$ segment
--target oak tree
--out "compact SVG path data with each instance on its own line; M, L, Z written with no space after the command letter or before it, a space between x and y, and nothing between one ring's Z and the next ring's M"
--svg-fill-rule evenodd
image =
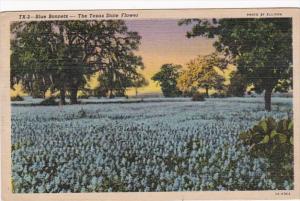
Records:
M271 111L271 95L273 90L280 81L292 79L292 18L243 18L245 19L234 18L230 19L187 19L179 21L179 25L188 24L193 24L192 29L187 34L187 38L200 36L217 39L214 45L218 51L223 53L237 66L238 70L245 78L249 84L254 84L256 91L264 91L265 107L267 111Z

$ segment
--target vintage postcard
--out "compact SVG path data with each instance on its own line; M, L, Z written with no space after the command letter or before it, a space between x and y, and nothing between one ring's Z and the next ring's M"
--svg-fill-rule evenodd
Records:
M300 9L189 9L167 10L108 10L5 12L1 13L0 30L1 126L2 187L3 200L129 200L160 200L295 199L300 198L299 152L300 140L300 57Z

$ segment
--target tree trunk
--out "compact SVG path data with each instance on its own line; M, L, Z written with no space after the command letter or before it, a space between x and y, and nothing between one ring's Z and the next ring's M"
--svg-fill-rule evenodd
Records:
M270 88L268 88L266 89L265 90L264 98L265 102L265 110L270 111L271 111L271 100L272 90L274 89Z
M135 91L135 95L137 98L138 94L138 88L136 86Z
M208 91L208 87L205 88L206 92L206 97L209 97Z
M60 90L60 100L59 104L61 105L65 105L66 104L65 97L65 87L62 87Z
M110 89L109 92L109 98L113 98L113 89Z
M78 103L77 99L77 95L78 89L77 87L72 87L70 91L70 103L73 104L77 104Z

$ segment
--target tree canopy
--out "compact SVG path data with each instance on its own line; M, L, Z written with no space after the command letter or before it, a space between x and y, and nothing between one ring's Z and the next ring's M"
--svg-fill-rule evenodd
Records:
M181 94L181 92L177 87L177 80L180 74L180 71L182 67L181 65L171 64L163 64L160 69L160 71L155 74L151 79L159 83L164 96L167 97L173 97L177 96Z
M70 94L71 103L77 103L77 93L80 87L83 87L86 82L85 76L89 77L92 73L99 72L105 79L104 86L107 82L107 88L111 97L115 91L124 93L126 88L132 86L131 81L139 69L143 69L144 67L141 57L135 55L134 51L138 49L141 37L135 32L129 31L124 21L120 20L104 20L100 21L59 21L19 22L15 23L10 27L13 35L11 42L12 46L11 61L11 86L20 82L24 85L25 89L32 94L36 90L45 92L48 89L56 89L60 91L61 104L65 104L65 94L67 90ZM34 89L35 85L39 89Z
M247 89L248 84L245 77L239 72L238 71L234 71L230 73L230 83L228 87L227 95L230 96L235 96L240 97L244 96L245 93Z
M191 61L187 64L187 69L182 72L178 79L178 83L177 85L179 89L185 93L187 93L196 88L201 88L205 89L206 95L209 96L208 89L222 90L224 84L225 78L217 72L216 68L223 69L225 65L223 59L218 57L216 54L210 54L212 55L199 56L195 59Z
M292 79L292 22L291 18L254 18L236 19L214 19L210 20L206 19L187 19L179 21L179 25L188 24L192 24L193 26L191 30L187 33L187 38L201 36L211 38L216 38L214 45L217 51L221 52L232 62L237 66L238 70L245 78L249 84L254 84L256 91L265 91L265 109L269 111L271 110L271 95L273 90L280 81Z

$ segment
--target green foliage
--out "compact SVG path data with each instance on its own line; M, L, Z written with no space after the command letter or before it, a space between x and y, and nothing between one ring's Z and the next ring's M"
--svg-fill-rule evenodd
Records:
M215 98L223 98L227 97L227 94L223 93L214 93L210 95L210 97Z
M197 92L195 93L194 93L192 97L192 101L205 101L205 96L206 98L205 94L204 94Z
M18 95L11 97L11 101L24 101L24 98L19 95Z
M291 90L293 86L293 82L291 78L290 80L279 80L277 85L275 86L274 91L276 92L285 93L283 92L288 92L290 88Z
M25 147L28 146L32 146L33 144L34 143L30 140L27 140L22 142L16 143L11 145L11 151L14 151L20 149L25 146Z
M227 94L228 96L232 96L243 97L245 92L246 92L247 86L248 84L245 76L244 76L240 73L237 70L236 72L232 72L230 75L230 83L228 87Z
M78 117L81 118L85 118L87 115L86 111L82 108L78 111Z
M182 92L182 95L185 97L191 97L196 93L198 93L197 88L198 87L193 87L189 88L189 89Z
M107 47L96 56L100 72L100 76L99 79L101 92L98 92L103 96L105 91L110 98L117 96L125 96L125 92L127 87L134 87L133 82L139 70L144 69L144 65L142 59L142 57L135 55L135 51L139 48L141 37L137 32L133 32L129 31L124 21L120 20L108 20L106 23L112 27L105 27L111 35L107 37L105 32L103 38L104 37L108 38L102 46ZM99 37L98 41L100 50L104 48L100 45L103 41L102 37ZM111 46L107 46L108 43ZM102 27L103 31L106 32Z
M293 120L289 118L287 119L282 119L277 121L271 117L262 120L256 125L252 128L247 131L240 134L240 138L244 143L245 145L249 145L251 154L257 157L263 157L267 158L270 162L271 166L269 170L271 174L275 181L284 181L282 180L293 181L293 155Z
M187 65L187 70L184 70L180 75L178 79L178 85L179 89L185 93L187 93L194 88L202 88L206 90L206 94L207 98L209 93L208 94L209 89L213 89L221 91L225 88L224 84L225 78L218 73L216 68L222 69L221 70L225 68L226 62L216 54L216 53L204 56L199 56L195 59L191 60Z
M60 103L65 104L65 94L69 91L71 104L77 103L77 91L84 87L87 78L92 74L99 71L105 79L102 83L111 93L116 90L120 92L124 91L128 87L132 87L131 83L133 76L137 74L137 70L144 68L142 58L135 55L134 51L138 49L141 37L135 32L129 32L124 20L106 20L94 21L90 21L43 21L19 22L12 24L11 31L14 37L11 42L11 86L17 83L21 83L27 91L34 96L43 96L48 89L51 88L60 91Z
M142 74L138 73L134 78L132 82L132 84L135 89L135 94L137 97L138 93L138 88L143 87L149 85L149 83L146 79Z
M44 99L46 100L41 101L40 105L58 105L58 102L54 99L56 99L56 97L52 97L51 95L51 97Z
M88 94L84 93L77 96L79 97L77 98L82 99L88 99L90 96Z
M163 65L162 65L159 72L154 75L151 79L159 83L164 96L167 97L174 97L179 96L181 95L181 91L177 88L177 80L180 74L180 69L183 67L180 65L169 64L165 64Z
M93 94L94 96L99 98L102 97L107 97L108 93L108 89L102 85L100 85L100 86L96 88L93 92Z
M125 97L125 90L121 89L117 89L115 92L114 96L117 97Z
M218 38L214 44L217 51L221 52L232 62L236 65L240 73L247 78L247 81L255 86L255 89L261 92L265 90L265 109L269 111L271 110L271 93L280 80L292 80L292 18L251 18L245 19L234 18L230 19L215 19L211 20L205 19L188 19L179 21L179 25L193 24L192 29L187 33L187 37L193 37L202 36L210 38Z
M31 92L31 96L34 98L44 98L45 96L45 94L48 88L49 87L45 85L42 81L43 80L38 79L34 81L33 82Z

